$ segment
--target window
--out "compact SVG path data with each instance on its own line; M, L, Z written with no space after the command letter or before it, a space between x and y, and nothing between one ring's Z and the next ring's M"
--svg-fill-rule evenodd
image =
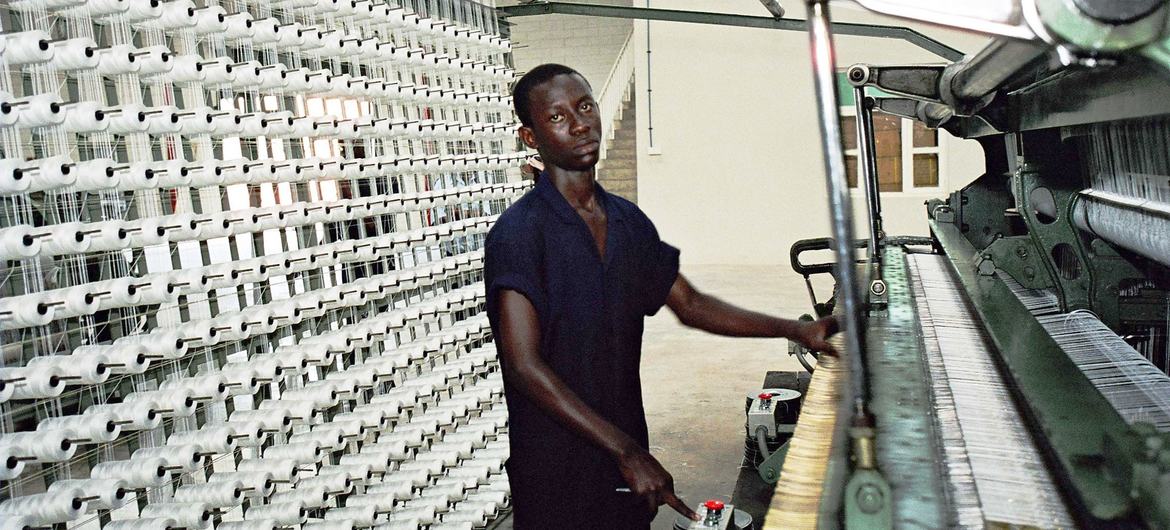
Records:
M920 189L935 191L943 185L940 176L943 167L945 136L915 120L911 120L876 111L873 114L875 145L879 190L883 192L908 192ZM845 148L848 184L852 188L858 188L858 167L859 153L857 141L855 106L841 106L841 125Z

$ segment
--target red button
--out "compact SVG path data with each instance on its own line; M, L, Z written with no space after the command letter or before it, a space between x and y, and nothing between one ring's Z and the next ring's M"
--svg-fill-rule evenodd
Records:
M704 503L705 508L710 511L720 511L724 509L725 505L722 501L716 500L709 500Z
M773 394L771 393L762 393L758 395L758 398L762 400L768 400L773 398Z

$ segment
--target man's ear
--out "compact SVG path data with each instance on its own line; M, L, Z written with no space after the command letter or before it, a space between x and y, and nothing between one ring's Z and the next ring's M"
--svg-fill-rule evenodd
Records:
M528 147L535 150L539 150L539 147L535 137L534 132L531 127L525 126L521 126L518 130L518 134L522 142Z

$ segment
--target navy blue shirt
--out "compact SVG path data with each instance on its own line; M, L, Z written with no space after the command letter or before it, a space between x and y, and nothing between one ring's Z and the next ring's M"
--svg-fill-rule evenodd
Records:
M563 382L593 409L648 449L648 440L639 373L644 317L655 314L664 304L679 270L679 250L661 241L653 224L635 204L607 192L597 183L596 194L607 215L605 256L601 257L588 226L545 175L532 190L505 211L487 236L485 255L485 278L488 314L495 337L499 337L499 291L512 289L526 297L536 310L541 332L540 355ZM627 527L620 520L597 527L598 502L613 512L614 490L624 485L614 459L598 447L562 426L504 380L509 414L511 455L507 465L512 486L515 528ZM619 493L617 502L633 496ZM631 527L644 527L648 519Z

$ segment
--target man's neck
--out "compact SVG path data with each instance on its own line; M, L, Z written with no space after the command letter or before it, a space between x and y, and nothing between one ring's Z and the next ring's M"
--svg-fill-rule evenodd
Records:
M595 173L593 167L585 171L573 171L552 167L548 167L546 173L546 177L550 178L552 183L558 190L575 209L592 210L596 204L594 179Z

